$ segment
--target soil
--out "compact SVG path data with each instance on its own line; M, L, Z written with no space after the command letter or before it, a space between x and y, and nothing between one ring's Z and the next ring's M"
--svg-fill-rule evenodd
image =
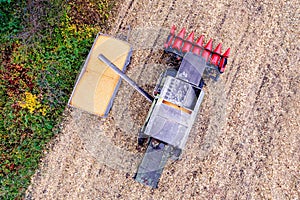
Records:
M126 83L122 83L109 116L105 119L74 109L66 109L61 132L51 143L26 193L26 199L281 199L300 199L300 113L299 28L300 11L297 1L254 1L224 1L167 0L163 1L125 0L119 3L118 8L107 34L123 37L127 35L129 27L131 31L128 39L134 49L131 63L126 74L151 93L160 74L168 66L168 56L163 54L163 43L171 26L175 24L178 28L185 27L189 32L194 31L196 36L204 35L206 43L210 37L214 39L214 46L221 42L224 48L232 48L225 73L217 83L208 80L205 87L205 97L181 159L175 162L169 161L161 177L158 189L151 189L136 182L132 178L145 149L137 147L137 134L145 118L150 105Z

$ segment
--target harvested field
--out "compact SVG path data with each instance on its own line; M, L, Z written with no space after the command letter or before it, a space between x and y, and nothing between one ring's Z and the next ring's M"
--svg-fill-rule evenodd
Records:
M170 28L174 23L178 27L186 27L189 32L194 30L197 36L204 34L206 43L210 37L214 39L214 47L221 41L224 48L232 48L226 71L218 83L208 82L205 88L206 95L181 160L174 162L170 161L164 170L158 189L154 190L135 182L132 178L145 149L137 148L136 139L139 128L142 124L150 105L127 84L123 82L121 86L109 117L104 119L74 109L66 110L61 132L50 145L27 191L26 199L281 199L300 199L300 99L299 40L300 21L299 2L294 0L288 1L223 1L167 0L163 1L125 0L119 5L118 13L107 34L124 35L130 25L131 33L129 39L134 49L131 64L126 73L149 92L153 89L161 71L168 67L167 57L163 55L162 45Z

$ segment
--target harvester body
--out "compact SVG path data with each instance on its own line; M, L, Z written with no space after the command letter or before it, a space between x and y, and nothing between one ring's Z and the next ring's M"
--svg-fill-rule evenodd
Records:
M161 174L166 163L169 157L176 160L180 157L182 151L187 141L189 134L194 122L204 96L204 92L202 89L202 75L206 66L206 62L202 58L191 53L187 53L184 57L182 62L178 71L174 69L169 69L161 75L154 93L156 94L147 118L143 127L139 135L139 141L141 145L146 137L148 141L148 147L144 157L135 176L135 180L149 186L156 188Z
M205 68L205 63L203 59L189 52L184 58L180 67L176 74L164 73L162 78L163 84L159 83L157 85L154 106L152 106L142 131L144 135L151 137L171 145L176 148L183 149L187 140L190 131L203 98L204 94L202 89L201 78Z

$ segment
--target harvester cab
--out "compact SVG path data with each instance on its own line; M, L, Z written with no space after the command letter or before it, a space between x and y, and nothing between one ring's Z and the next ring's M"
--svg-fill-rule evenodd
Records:
M175 33L176 27L173 26L165 44L165 52L175 55L181 62L180 67L168 69L161 74L154 89L153 96L149 94L140 87L123 72L127 65L128 65L131 53L131 48L125 43L113 39L108 43L103 43L104 47L112 49L111 45L122 45L122 51L113 55L108 51L104 50L100 47L93 51L91 51L84 69L89 69L89 63L95 67L99 66L102 70L96 69L102 73L92 74L88 80L80 79L77 82L70 100L70 105L76 107L75 102L82 102L80 109L85 107L84 101L78 101L80 94L77 90L80 85L83 85L81 89L84 92L84 85L88 85L92 78L96 78L98 85L101 81L110 80L112 76L114 85L109 91L104 91L95 90L95 92L102 92L103 97L99 96L103 106L101 107L102 115L107 115L112 103L120 82L119 77L126 81L152 104L145 121L138 135L138 144L143 146L146 142L147 149L134 177L136 181L153 188L157 188L160 177L169 158L175 160L179 159L184 148L203 99L204 95L203 87L205 79L209 78L217 81L221 73L223 73L226 65L230 49L229 49L221 56L221 44L218 45L214 51L212 51L212 39L203 48L203 36L200 36L196 43L194 40L194 34L193 32L184 40L185 29L182 29L176 37ZM85 71L81 72L81 77L95 71L95 70ZM102 86L94 86L98 89ZM98 43L96 39L94 46ZM92 107L88 104L87 108ZM92 103L97 105L97 102Z

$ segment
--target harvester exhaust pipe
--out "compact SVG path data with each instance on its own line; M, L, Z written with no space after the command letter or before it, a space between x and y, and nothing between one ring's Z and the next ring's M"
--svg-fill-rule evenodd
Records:
M140 87L122 71L116 66L107 58L102 54L101 53L98 57L98 58L113 70L124 80L128 83L133 87L149 101L152 103L154 99L152 96Z

